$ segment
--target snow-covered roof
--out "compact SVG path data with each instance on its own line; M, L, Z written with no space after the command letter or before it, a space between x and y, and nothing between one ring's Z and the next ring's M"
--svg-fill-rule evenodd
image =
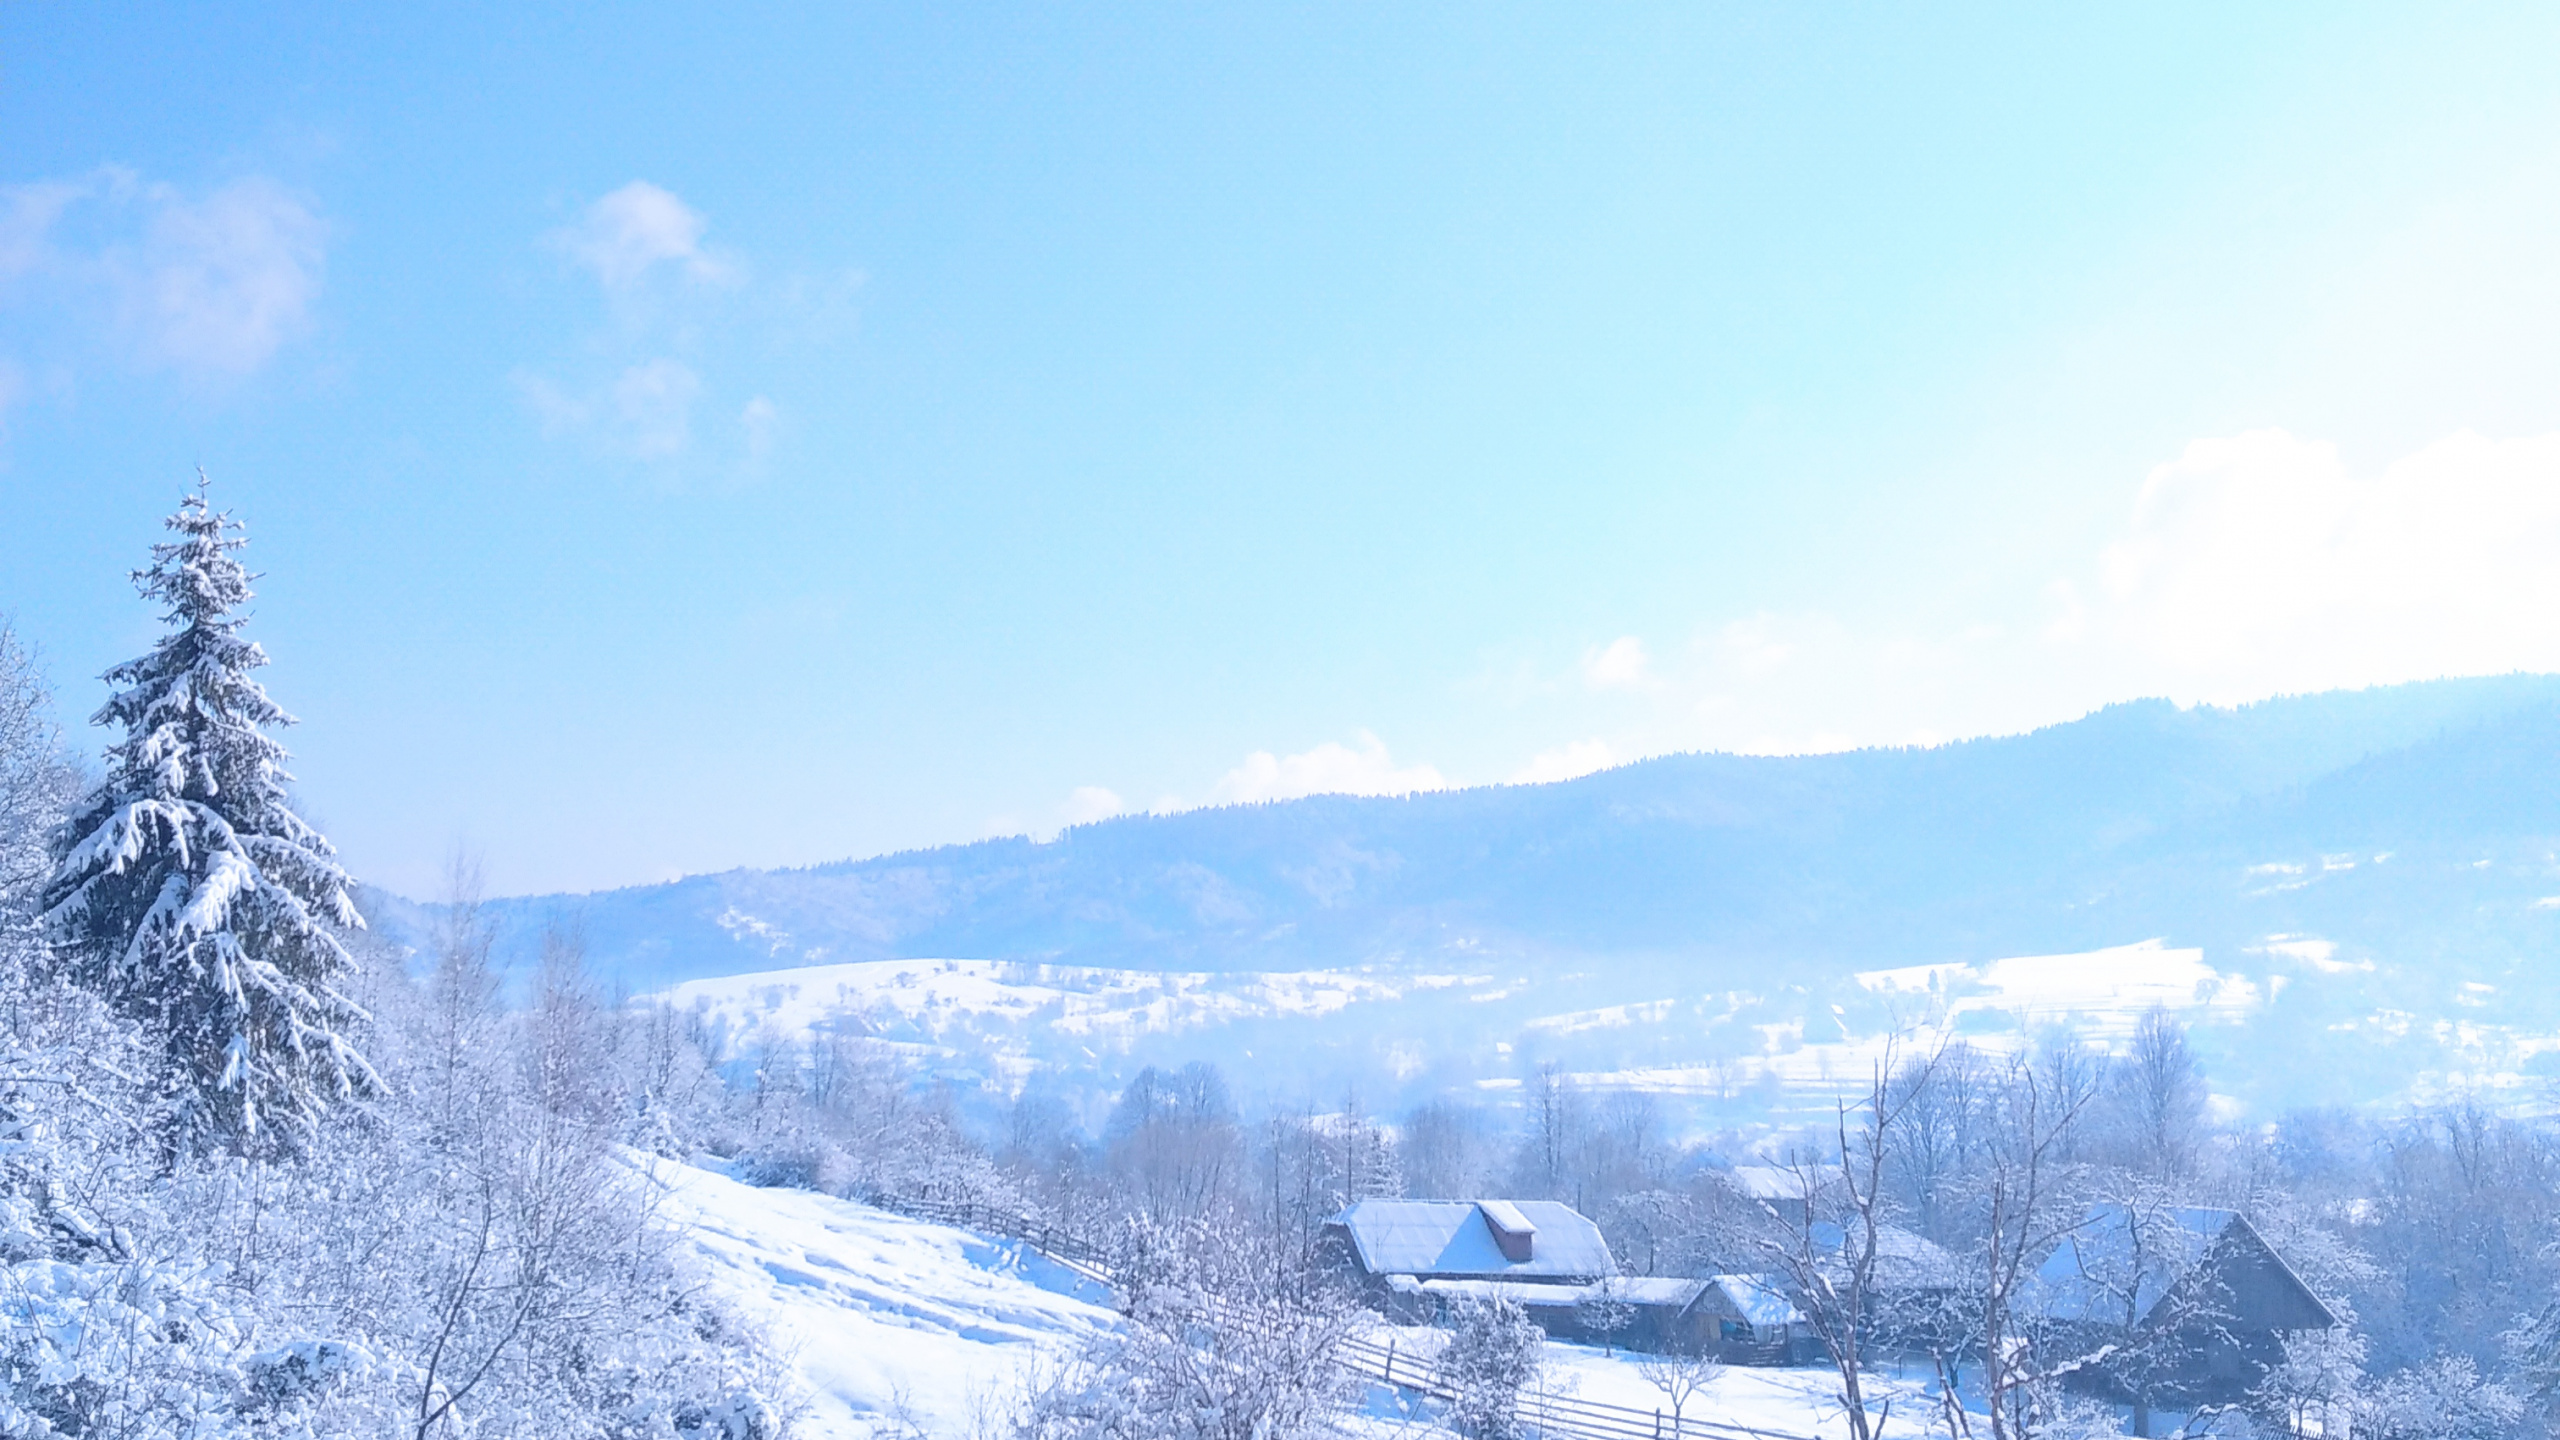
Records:
M2035 1311L2051 1319L2115 1325L2163 1321L2154 1311L2208 1258L2221 1295L2188 1290L2199 1303L2237 1307L2230 1319L2269 1329L2318 1329L2336 1323L2330 1311L2239 1213L2225 1209L2201 1207L2135 1207L2093 1204L2079 1228L2064 1238L2040 1266L2024 1299Z
M1577 1284L1502 1281L1474 1279L1420 1279L1409 1275L1388 1276L1389 1286L1403 1293L1449 1298L1508 1299L1527 1307L1552 1308L1572 1308L1591 1296L1597 1287Z
M2037 1270L2030 1299L2039 1313L2056 1320L2111 1323L2143 1319L2237 1217L2235 1211L2202 1207L2135 1208L2122 1205L2093 1205L2079 1227L2063 1239Z
M1874 1282L1883 1288L1928 1289L1951 1287L1962 1282L1962 1268L1951 1253L1918 1233L1886 1223L1877 1228ZM1844 1270L1854 1258L1851 1233L1833 1222L1822 1221L1812 1224L1813 1239L1834 1257L1824 1263L1828 1270Z
M1696 1299L1709 1283L1705 1279L1669 1277L1622 1277L1603 1282L1602 1287L1610 1297L1634 1305L1682 1309Z
M1716 1275L1708 1282L1722 1294L1726 1302L1738 1316L1755 1329L1774 1329L1802 1322L1803 1317L1774 1277L1753 1275Z
M1792 1169L1767 1166L1736 1166L1727 1171L1731 1184L1745 1196L1765 1201L1777 1200L1802 1201L1807 1194L1807 1177Z
M1479 1202L1369 1199L1357 1202L1332 1218L1348 1233L1363 1268L1372 1274L1485 1279L1588 1279L1613 1273L1616 1265L1597 1226L1564 1203L1530 1200L1495 1202L1534 1235L1528 1259L1507 1259Z

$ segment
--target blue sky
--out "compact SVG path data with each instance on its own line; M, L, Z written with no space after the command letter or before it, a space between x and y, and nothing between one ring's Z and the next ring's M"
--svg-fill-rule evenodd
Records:
M457 842L481 849L501 889L586 888L1031 831L1126 808L1551 777L1666 750L1902 743L2021 728L2140 694L2211 700L2560 662L2560 87L2560 21L2545 7L899 7L119 7L30 4L0 18L0 606L43 651L74 721L156 626L124 579L199 462L251 526L271 689L293 711L303 794L362 874L419 893Z

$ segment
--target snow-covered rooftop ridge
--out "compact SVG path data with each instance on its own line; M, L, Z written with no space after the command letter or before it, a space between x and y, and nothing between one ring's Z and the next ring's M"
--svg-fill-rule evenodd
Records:
M1332 1219L1348 1233L1364 1268L1373 1275L1407 1274L1428 1277L1491 1279L1588 1279L1613 1273L1617 1267L1597 1226L1562 1202L1527 1200L1494 1202L1531 1227L1536 1239L1526 1259L1509 1258L1489 1221L1485 1202L1367 1199L1346 1208Z

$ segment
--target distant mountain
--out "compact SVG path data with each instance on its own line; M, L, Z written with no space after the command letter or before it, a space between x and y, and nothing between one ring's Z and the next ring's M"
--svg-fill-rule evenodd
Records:
M1845 1014L1879 994L1860 972L2096 950L2157 938L2265 991L2256 1020L2222 1038L2217 1079L2276 1098L2374 1098L2380 1077L2334 1093L2267 1078L2360 1025L2493 1025L2506 1048L2463 1062L2457 1037L2396 1067L2462 1081L2464 1063L2512 1088L2560 1021L2547 967L2560 935L2560 676L2515 675L2286 698L2228 710L2134 701L2034 733L1931 747L1795 757L1673 755L1555 784L1380 798L1329 797L1099 822L1039 843L1014 838L786 871L737 871L585 897L530 897L501 905L520 946L547 914L577 912L598 963L636 989L801 965L938 957L1164 972L1344 971L1515 975L1551 1013L1790 987ZM1609 1039L1672 1060L1676 1037ZM1590 1050L1583 1059L1613 1072L1634 1062Z

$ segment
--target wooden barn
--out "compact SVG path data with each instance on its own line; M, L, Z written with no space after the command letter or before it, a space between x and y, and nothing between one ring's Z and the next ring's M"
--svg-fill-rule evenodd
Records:
M2023 1301L2062 1340L2099 1358L2072 1372L2073 1388L2131 1410L2136 1434L2148 1434L2155 1412L2182 1412L2243 1401L2280 1359L2286 1335L2331 1328L2338 1320L2244 1216L2224 1208L2100 1205L2044 1261Z

